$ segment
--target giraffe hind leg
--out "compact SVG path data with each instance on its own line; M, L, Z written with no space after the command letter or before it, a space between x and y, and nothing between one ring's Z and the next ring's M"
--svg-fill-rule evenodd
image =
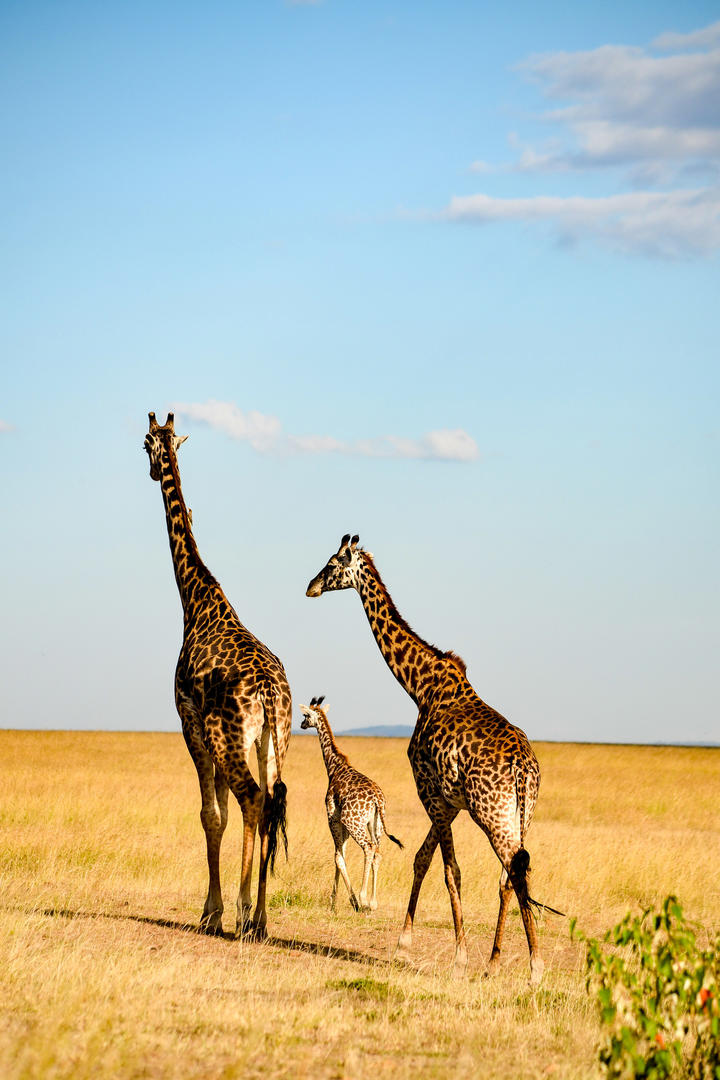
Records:
M228 819L228 786L222 771L214 765L200 734L199 720L186 704L178 702L178 710L181 717L183 734L197 772L201 795L201 806L200 817L205 835L208 869L208 891L200 922L200 930L209 934L222 935L222 917L224 908L221 891L219 865L221 843Z
M504 932L506 918L513 887L508 875L503 868L501 875L499 887L499 909L494 941L488 967L488 974L494 974L500 966L500 954Z
M371 910L367 896L368 887L375 849L375 845L368 837L370 823L366 820L363 827L358 824L357 820L351 821L346 818L343 824L350 835L362 850L364 862L362 882L358 898L358 910L366 912Z
M496 970L503 936L505 918L510 897L510 889L514 890L519 906L528 945L530 960L530 981L533 986L539 985L544 971L544 961L540 951L536 924L533 915L528 891L527 876L529 870L530 858L526 849L519 844L519 839L511 835L498 836L490 834L491 843L503 866L508 872L506 882L501 877L500 900L500 908L494 943L490 961L490 971Z

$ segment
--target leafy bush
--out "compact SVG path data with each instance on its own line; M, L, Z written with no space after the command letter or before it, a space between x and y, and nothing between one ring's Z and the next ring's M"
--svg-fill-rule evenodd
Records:
M604 1033L598 1056L606 1076L625 1079L640 1077L655 1080L667 1077L690 1077L694 1080L720 1080L720 934L713 945L703 950L697 943L696 930L685 919L677 899L672 895L665 900L659 913L647 908L639 917L629 914L600 940L586 937L571 920L571 936L586 943L587 992L596 994ZM605 951L603 944L619 947L614 951Z

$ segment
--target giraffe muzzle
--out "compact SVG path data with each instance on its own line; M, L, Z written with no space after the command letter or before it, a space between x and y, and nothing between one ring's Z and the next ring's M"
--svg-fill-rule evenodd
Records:
M323 591L323 587L322 574L321 574L312 579L307 588L306 593L306 597L319 597Z

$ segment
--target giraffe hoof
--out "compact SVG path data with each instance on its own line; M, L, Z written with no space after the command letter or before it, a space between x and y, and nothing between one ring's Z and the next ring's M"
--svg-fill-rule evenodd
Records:
M223 936L222 921L222 910L216 910L212 911L204 911L201 917L198 929L198 932L207 934L213 936Z
M198 932L208 936L223 937L224 933L221 922L211 922L208 920L203 920L199 925Z
M544 970L544 961L540 957L531 959L530 987L538 987L541 982Z

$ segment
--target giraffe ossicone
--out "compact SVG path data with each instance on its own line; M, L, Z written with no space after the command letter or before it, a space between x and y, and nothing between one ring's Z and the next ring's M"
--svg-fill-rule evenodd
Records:
M244 815L241 881L237 904L237 933L266 934L266 882L268 869L272 870L280 841L287 851L286 814L286 787L280 777L291 730L291 694L281 661L242 624L220 586L201 559L192 531L192 516L183 499L176 453L187 436L176 436L171 412L161 427L151 412L144 447L149 456L151 479L160 481L174 571L183 609L183 639L175 675L175 698L184 737L198 774L202 804L200 816L206 839L209 885L199 928L209 933L222 933L223 906L219 869L220 848L228 813L228 790L233 792ZM251 882L256 832L261 840L256 904L253 912ZM250 757L254 747L258 779L251 772Z
M325 800L328 823L335 849L335 875L331 898L331 910L335 910L340 877L348 890L351 906L358 911L376 910L377 906L377 880L380 858L380 842L384 833L402 849L403 844L387 830L385 819L386 804L384 795L378 784L351 766L347 756L338 749L327 716L329 705L323 705L324 696L313 698L308 706L300 705L302 716L301 729L316 728L329 781ZM346 846L351 836L361 848L364 858L363 877L359 895L353 889L346 866ZM368 900L368 886L372 874L372 889Z
M466 810L489 838L501 864L499 913L488 970L497 969L511 891L516 892L530 953L531 983L540 983L543 967L532 908L541 906L528 893L529 856L523 844L537 800L540 777L539 764L525 734L479 698L467 677L464 661L453 652L443 651L421 639L400 615L369 553L360 549L358 535L344 534L339 547L307 587L306 596L317 597L326 592L353 588L358 592L376 642L389 668L418 707L418 719L407 751L418 793L432 825L414 860L414 875L405 921L398 942L397 957L409 959L414 919L420 890L436 848L440 845L455 931L455 971L461 975L467 968L467 951L461 904L461 877L454 850L452 823L461 810Z

